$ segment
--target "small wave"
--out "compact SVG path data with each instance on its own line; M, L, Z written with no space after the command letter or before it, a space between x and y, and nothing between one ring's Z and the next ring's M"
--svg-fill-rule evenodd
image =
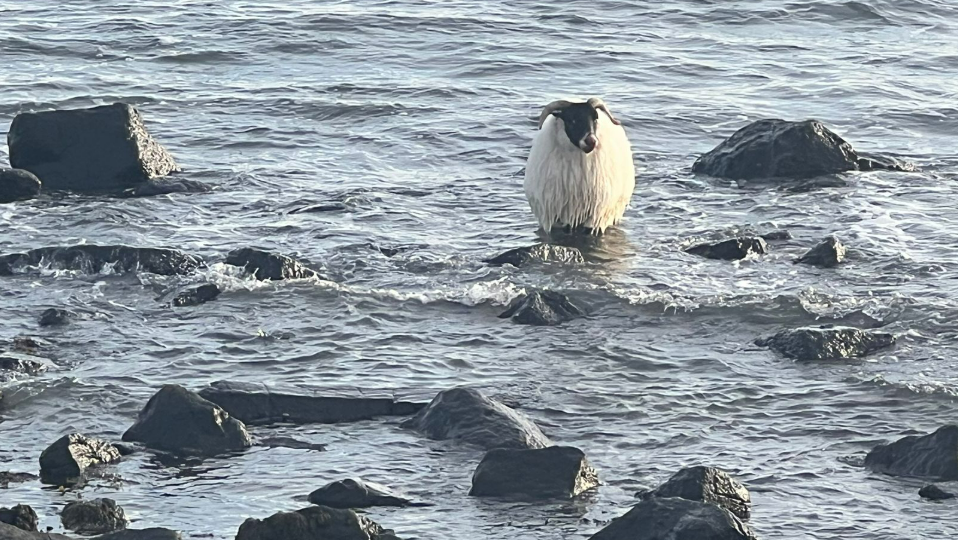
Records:
M186 64L218 64L222 63L233 64L243 63L249 60L246 53L211 50L207 51L168 54L155 57L154 60L165 63Z

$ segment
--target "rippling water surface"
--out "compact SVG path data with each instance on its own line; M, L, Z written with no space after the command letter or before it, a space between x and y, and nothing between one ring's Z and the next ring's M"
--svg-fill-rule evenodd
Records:
M583 539L633 504L635 490L656 485L682 466L705 463L731 470L753 491L754 527L763 538L869 539L946 538L958 529L958 513L918 499L919 481L874 475L852 464L877 442L954 422L958 383L956 349L958 222L955 217L958 121L958 6L949 0L795 1L358 1L160 2L0 0L0 132L18 112L126 101L141 109L152 133L176 155L188 178L215 185L213 193L136 199L54 197L0 206L0 252L80 242L176 247L216 261L232 248L255 245L294 254L325 268L333 280L254 285L216 266L197 277L86 275L52 271L0 279L1 338L32 334L50 340L57 371L7 383L0 421L0 468L36 472L40 450L67 431L117 439L158 386L172 381L195 389L218 379L262 381L320 391L353 389L423 399L459 383L480 387L527 412L556 441L585 449L605 483L595 495L572 503L506 503L466 497L479 450L422 439L389 421L330 426L256 428L253 436L290 435L329 445L327 453L257 447L239 456L170 467L142 452L85 488L83 497L113 496L139 526L166 526L198 537L231 538L244 518L303 507L308 491L346 475L360 475L437 503L431 508L373 509L369 515L405 538ZM489 268L480 259L537 240L521 187L524 162L542 104L567 96L603 95L628 129L639 171L636 192L623 226L595 242L581 267ZM690 175L694 158L749 121L763 117L820 118L859 148L907 156L924 172L850 174L847 186L799 192L772 185L739 185ZM899 346L859 362L796 363L750 345L755 338L785 327L835 321L878 324L903 336ZM553 286L593 306L595 315L555 328L524 327L496 318L505 303L530 286ZM788 229L794 237L760 259L731 263L695 258L681 250L695 241L748 230ZM793 258L828 233L837 233L851 248L851 262L832 271L792 265ZM66 496L29 482L0 491L0 505L31 503L52 527ZM227 288L218 301L192 309L170 309L169 291L203 279ZM38 329L37 314L53 306L74 309L83 318L62 330ZM344 202L345 211L313 213L296 210L329 202Z

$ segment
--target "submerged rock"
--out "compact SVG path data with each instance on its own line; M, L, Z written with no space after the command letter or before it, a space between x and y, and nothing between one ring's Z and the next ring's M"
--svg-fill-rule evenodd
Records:
M857 328L836 326L824 326L822 327L807 327L784 330L770 337L756 340L756 345L767 347L787 357L799 360L814 360L845 359L863 357L878 350L889 347L896 342L894 334L866 331Z
M381 416L409 416L423 409L425 404L399 401L389 398L314 396L291 394L275 391L264 385L219 381L201 390L199 395L221 407L234 417L250 425L258 425L282 422L301 424L308 423L336 423L366 420Z
M37 480L39 477L35 475L27 473L17 473L4 471L0 471L0 488L6 488L10 484L27 482Z
M190 455L207 456L242 450L251 446L251 440L244 424L216 405L178 385L164 385L149 401L139 415L135 424L123 434L122 440L140 442L148 447L180 455Z
M431 402L414 417L402 423L401 427L415 430L431 439L438 440L456 439L489 450L497 448L526 449L544 448L553 444L541 431L537 425L525 416L497 401L487 397L475 389L459 387L440 392Z
M834 267L844 261L846 254L846 248L835 236L829 236L794 262L827 268Z
M653 497L637 504L623 516L616 518L608 526L591 536L589 540L758 540L750 528L732 513L715 505L676 497L668 498Z
M31 506L19 504L10 508L0 508L0 523L4 523L25 531L37 531L38 520L38 516ZM1 531L0 538L3 538Z
M291 512L280 512L262 520L249 518L241 525L236 536L236 540L317 540L321 539L338 540L398 540L392 533L365 516L357 515L353 510L332 508L325 506L314 506Z
M76 318L76 314L67 310L56 308L49 308L42 313L39 318L38 323L41 326L60 326L68 324L70 320Z
M534 498L572 498L599 485L598 474L588 461L582 451L572 447L553 446L539 449L495 449L486 453L473 475L470 496L489 496L498 497L519 495Z
M929 435L921 436L908 436L891 443L877 446L867 454L863 465L871 470L896 476L932 478L942 481L958 480L958 425L946 425Z
M44 362L38 357L12 352L0 352L0 370L13 372L28 375L35 375L43 372L48 369L48 364Z
M954 493L947 492L936 485L932 484L922 487L919 491L919 496L931 500L947 500L957 498Z
M35 198L39 195L41 188L41 182L34 174L28 171L20 169L8 169L0 168L0 204L23 200L27 200Z
M674 475L666 482L652 491L642 494L643 499L655 497L665 498L676 497L718 505L734 514L744 522L750 518L751 501L749 492L744 486L722 470L713 467L697 466L683 469Z
M119 103L85 109L22 113L13 118L8 135L10 165L33 172L42 182L46 189L86 192L105 192L122 190L178 170L172 156L149 135L137 110L130 105Z
M708 243L696 245L684 250L688 253L705 257L710 259L727 260L740 260L744 259L750 255L763 255L768 253L768 247L766 241L761 237L742 237L723 241L716 243Z
M547 262L568 263L584 263L584 258L580 250L570 247L547 244L537 244L537 245L512 249L492 258L482 261L494 266L509 264L518 267L527 263L543 263Z
M119 451L110 444L104 441L87 437L78 433L72 433L59 439L41 453L39 460L40 466L40 478L42 483L57 485L71 485L78 482L89 467L118 461L121 457Z
M61 520L64 528L84 535L101 534L112 532L126 528L128 521L122 508L118 506L114 500L106 498L89 500L80 500L69 502L61 512Z
M138 185L123 192L123 195L127 197L142 197L155 196L176 193L206 193L212 191L211 187L204 183L192 180L163 178L158 178Z
M542 326L554 326L587 315L586 311L577 305L567 295L547 290L542 290L523 295L513 300L504 312L500 313L499 318L510 318L515 322L522 324Z
M383 485L358 479L349 478L331 483L310 493L308 499L310 503L335 508L365 508L379 506L396 507L419 506L425 506L425 504L412 502L408 497Z
M173 307L183 307L200 305L207 302L214 300L218 297L221 292L218 286L214 284L205 284L181 292L173 298L172 303Z
M202 260L177 250L158 248L141 248L119 245L90 245L51 247L35 249L22 253L17 253L0 256L0 275L12 275L17 267L38 267L41 263L49 264L58 268L78 271L92 274L100 272L107 265L112 266L114 271L124 273L140 271L163 275L188 274L203 266Z
M145 529L126 529L96 537L91 540L182 540L181 534L175 531L163 528L149 528Z
M309 268L304 264L290 257L253 248L241 248L228 253L226 264L243 267L258 280L271 280L304 279L318 277L318 273Z
M326 444L318 443L312 443L289 437L268 437L257 440L256 445L271 448L286 448L299 450L322 451L326 450Z
M780 241L791 240L793 237L790 231L784 229L780 229L767 232L760 235L761 238L767 242Z

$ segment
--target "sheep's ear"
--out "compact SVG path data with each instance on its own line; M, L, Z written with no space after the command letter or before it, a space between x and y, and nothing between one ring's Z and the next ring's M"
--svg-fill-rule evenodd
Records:
M547 105L540 114L538 124L538 129L541 129L548 116L553 115L558 116L566 106L570 105L570 102L565 100L557 100Z

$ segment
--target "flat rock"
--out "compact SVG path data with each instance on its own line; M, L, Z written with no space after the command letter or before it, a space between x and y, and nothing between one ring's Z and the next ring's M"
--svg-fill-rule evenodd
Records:
M25 531L37 531L38 516L31 506L19 504L10 508L0 508L0 523L8 524Z
M71 485L78 482L89 467L116 462L121 458L119 451L109 443L98 439L90 438L78 433L73 433L60 438L41 453L39 460L41 482L56 485Z
M797 263L829 268L834 267L843 262L846 256L846 247L841 243L839 239L830 235L795 261Z
M40 479L35 475L27 473L19 473L0 471L0 488L5 488L9 486L9 484L23 483Z
M607 526L592 536L589 540L758 540L755 535L748 526L732 513L716 505L679 498L650 498L638 504L623 516L615 519Z
M270 448L286 448L299 450L320 451L325 451L327 445L320 443L312 443L289 437L278 436L280 437L268 437L259 439L255 444L258 446L262 446Z
M251 446L251 440L244 424L216 405L178 385L165 385L149 401L139 415L135 424L124 433L122 440L141 442L147 447L180 455L208 456L243 450Z
M515 323L540 326L555 326L586 315L586 311L564 294L547 290L542 290L523 295L513 300L499 318L511 318Z
M675 497L717 505L731 512L743 521L747 521L750 516L751 504L750 494L746 488L724 471L713 467L697 466L683 469L674 475L666 482L654 490L643 494L643 498L647 499L653 497L667 498Z
M148 134L138 110L129 105L118 103L86 109L51 111L19 114L12 121L7 138L10 162L13 167L27 170L36 175L47 189L95 193L117 191L135 186L178 170L172 156Z
M889 444L878 445L867 454L864 463L865 467L875 471L896 476L931 478L942 481L958 480L958 425L946 425L929 435L921 436L907 436Z
M440 392L431 402L414 417L400 424L403 428L412 429L433 440L458 440L489 450L497 448L526 449L544 448L553 445L535 423L520 413L472 388L459 387Z
M919 496L931 500L947 500L957 498L954 493L947 492L936 485L932 484L922 487L919 491Z
M542 263L551 262L571 264L584 262L584 258L580 250L575 248L548 244L537 244L537 245L512 249L492 258L482 261L494 266L500 266L508 264L518 267L528 263Z
M806 327L784 330L770 337L756 340L756 345L769 348L787 357L799 360L817 360L844 359L864 357L878 350L889 347L895 343L896 339L894 335L887 333L867 331L852 327L830 326Z
M175 307L183 307L200 305L207 302L214 300L218 297L221 291L217 285L213 284L205 284L191 288L181 292L174 297L171 303Z
M68 324L71 320L76 318L76 314L67 310L56 308L49 308L41 314L38 320L38 324L45 327L52 326L60 326Z
M41 181L32 173L28 171L20 169L10 169L0 168L0 204L23 200L27 200L35 198L39 195L41 188Z
M314 506L291 512L280 512L262 520L249 518L241 525L236 536L236 540L380 540L395 539L394 535L370 519L349 509L337 509L324 506Z
M487 452L475 471L472 480L471 496L488 497L521 496L537 499L554 498L572 498L599 485L598 473L590 464L581 450L571 447L552 446L539 449L495 449Z
M760 237L741 237L714 243L705 243L696 245L686 249L685 251L690 254L702 256L710 259L725 260L741 260L751 255L763 255L768 253L768 247L764 238Z
M318 276L317 272L309 268L304 264L290 257L253 248L241 248L228 253L226 264L243 267L248 273L253 275L258 280L308 279Z
M188 274L203 266L203 261L197 257L173 249L153 248L141 248L119 245L84 245L40 248L21 253L16 253L0 256L0 275L12 275L15 269L26 267L38 267L42 264L47 264L57 268L92 274L98 273L107 265L111 266L115 272L124 273L141 271L161 275L171 275Z
M0 540L72 540L64 535L50 533L44 533L31 531L27 531L6 523L0 522Z
M182 536L179 532L163 528L149 528L145 529L127 529L95 537L91 540L182 540Z
M366 508L380 506L394 507L423 506L425 504L412 502L408 497L383 485L354 478L351 478L333 482L315 490L307 496L310 503L334 508Z
M138 185L123 192L123 195L127 197L145 197L163 195L177 193L206 193L212 191L212 188L208 185L198 181L172 178L157 178Z
M400 401L389 398L344 397L299 395L272 390L264 385L219 381L200 391L200 396L220 406L232 416L250 425L260 425L284 422L300 424L315 423L339 423L366 420L382 416L410 416L421 410L426 404Z
M128 522L124 511L113 499L105 498L72 501L65 506L60 515L64 528L84 535L103 534L125 529Z

